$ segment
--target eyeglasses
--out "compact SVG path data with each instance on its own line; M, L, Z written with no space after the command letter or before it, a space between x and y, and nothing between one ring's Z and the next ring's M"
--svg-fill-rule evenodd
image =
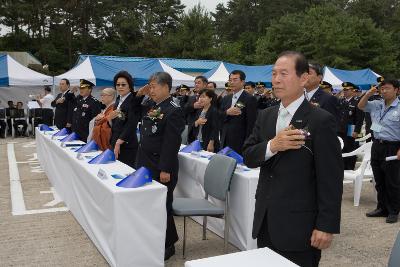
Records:
M125 87L129 84L123 84L125 83L121 84L117 83L116 86L117 87Z

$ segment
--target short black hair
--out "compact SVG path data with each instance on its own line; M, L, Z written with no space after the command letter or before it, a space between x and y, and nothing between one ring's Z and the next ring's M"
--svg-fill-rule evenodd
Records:
M166 72L157 72L153 74L152 74L149 79L149 83L151 81L156 81L157 84L164 85L166 84L168 86L169 90L170 91L171 91L172 85L172 78L170 74Z
M70 86L70 82L67 78L63 78L60 80L64 80L68 86Z
M23 105L23 102L22 101L18 101L17 104L18 105L19 104Z
M212 105L215 104L217 96L215 92L213 92L215 91L207 88L203 88L205 89L201 89L198 94L200 97L203 93L204 94L208 97L212 99L211 102Z
M239 75L241 80L243 81L246 80L246 75L243 71L239 70L234 70L229 74L229 78L231 75Z
M278 59L282 57L291 57L295 58L295 68L297 76L299 77L303 74L305 73L309 73L309 66L308 61L305 56L301 53L296 51L285 51L278 55Z
M50 92L51 92L51 90L50 86L45 86L44 89L45 91Z
M309 69L313 69L319 77L320 74L322 77L323 73L323 69L321 65L315 62L309 62Z
M203 83L208 83L208 79L204 76L200 75L201 76L197 76L196 75L195 80L200 79L201 79Z
M116 88L116 86L118 78L124 78L126 79L128 84L131 91L134 90L134 79L131 75L131 74L126 71L120 71L115 75L113 80L114 82L114 88Z
M255 83L250 81L248 82L247 83L246 81L245 86L252 86L250 87L255 88Z
M208 82L209 85L210 83L214 85L212 86L215 88L217 88L217 86L215 82Z
M398 88L396 89L400 88L400 84L398 80L394 79L386 80L386 79L380 83L382 84L380 85L391 84L394 88Z

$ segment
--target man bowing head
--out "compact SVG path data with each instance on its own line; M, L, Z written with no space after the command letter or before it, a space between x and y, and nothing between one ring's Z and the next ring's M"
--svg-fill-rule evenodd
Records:
M253 238L257 238L258 247L268 247L297 264L301 266L318 266L321 255L321 250L329 247L335 233L339 233L340 223L343 171L340 145L336 133L335 118L328 112L309 103L304 96L304 86L307 81L309 69L307 59L299 52L287 51L279 55L273 69L272 80L275 96L281 100L281 104L266 109L260 112L253 131L243 146L245 164L251 168L260 167L260 173L256 196L256 201L253 228Z

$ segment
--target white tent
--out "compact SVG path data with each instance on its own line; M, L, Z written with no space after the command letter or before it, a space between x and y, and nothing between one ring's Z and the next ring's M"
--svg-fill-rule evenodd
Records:
M97 86L113 86L113 78L117 72L124 70L128 71L134 78L136 86L142 86L148 82L148 79L153 73L163 71L167 72L172 76L173 82L173 86L177 86L183 83L192 84L195 78L172 68L158 59L148 59L137 61L118 60L118 58L109 58L87 57L85 60L66 73L59 75L55 77L55 84L58 84L61 79L66 78L70 81L71 85L78 85L80 79L85 79L91 81Z
M22 65L15 60L9 55L4 54L0 56L0 86L36 86L53 85L53 77L42 74L38 72L32 70Z

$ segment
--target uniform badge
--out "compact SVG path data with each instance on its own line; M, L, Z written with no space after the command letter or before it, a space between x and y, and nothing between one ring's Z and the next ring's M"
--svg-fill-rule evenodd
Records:
M82 107L87 108L90 106L87 104L83 104Z
M85 115L85 112L82 112L82 117L86 116Z
M157 125L153 125L152 128L152 133L154 134L157 130Z
M77 107L76 108L75 106L74 111L77 111Z
M352 111L349 111L349 112L350 117L353 113Z

